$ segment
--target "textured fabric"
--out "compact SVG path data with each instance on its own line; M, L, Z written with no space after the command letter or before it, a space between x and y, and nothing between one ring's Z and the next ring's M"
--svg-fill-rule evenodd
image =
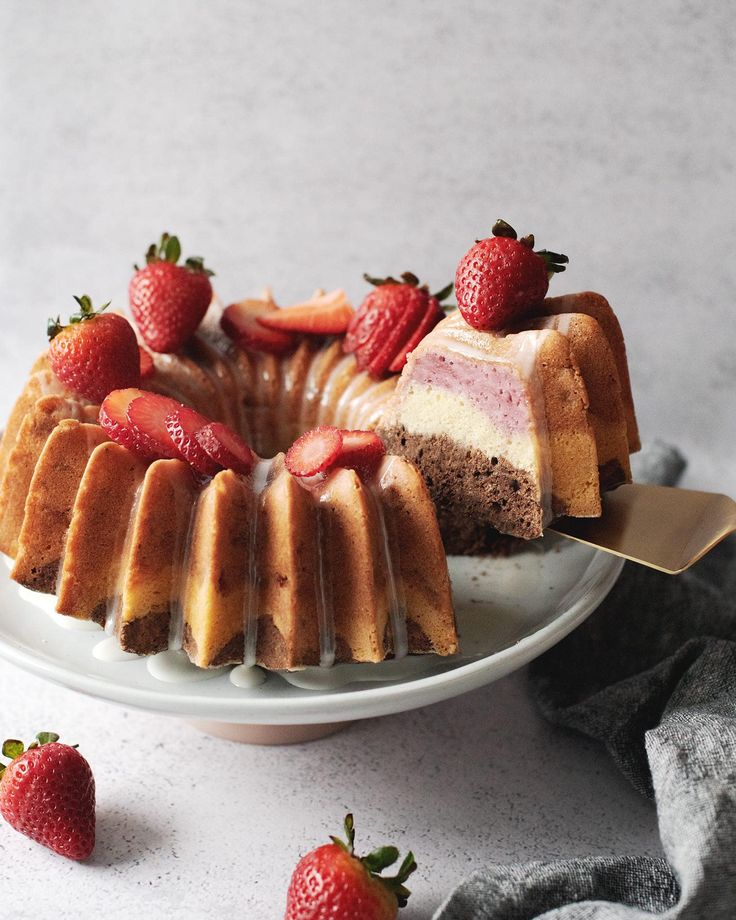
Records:
M736 920L736 540L729 539L682 576L670 576L628 563L614 590L590 619L530 668L532 686L542 712L552 722L600 740L639 793L654 797L665 859L641 857L585 858L550 862L489 866L462 883L435 914L437 920L651 920L652 912L667 920ZM674 484L683 465L677 452L657 444L638 461L637 478Z

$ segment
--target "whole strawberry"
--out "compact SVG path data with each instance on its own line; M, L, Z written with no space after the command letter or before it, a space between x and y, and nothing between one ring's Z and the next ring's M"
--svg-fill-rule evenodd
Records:
M399 372L406 362L407 355L444 316L440 302L452 291L452 284L437 294L431 295L426 285L420 286L417 276L405 271L399 281L393 278L379 279L364 275L365 279L376 287L365 298L350 322L343 345L344 351L355 354L359 369L368 371L373 377L380 377L390 372Z
M203 260L198 257L188 258L183 265L177 265L182 250L178 238L164 233L158 246L152 243L146 254L146 266L140 269L135 265L136 272L129 284L129 302L134 319L146 344L155 352L176 352L192 337L201 322L212 299L212 288L209 278L214 274L204 267Z
M101 402L109 392L117 388L137 387L140 381L141 365L139 348L133 328L125 318L118 314L103 314L109 303L95 311L89 296L75 297L80 311L71 316L68 325L62 325L59 317L48 321L47 331L50 339L49 358L52 369L60 381L77 393L95 402Z
M0 814L16 830L58 854L74 860L86 859L92 852L95 842L95 783L89 764L74 747L58 743L59 735L43 731L25 752L22 741L7 740L2 747L3 756L11 758L10 765L0 765Z
M499 218L493 226L491 237L476 242L460 261L456 273L455 288L459 310L468 324L477 329L486 331L499 330L539 308L547 293L550 274L563 271L568 260L567 256L543 250L534 252L534 235L528 235L518 241L516 231L507 223Z
M396 862L399 855L395 846L382 847L361 858L354 855L354 826L352 814L347 814L345 821L346 843L335 837L330 838L334 842L315 849L300 860L293 874L288 891L285 920L395 920L399 907L405 906L410 894L404 883L416 868L414 857L410 852L402 863L396 876L391 878L380 876L382 871Z

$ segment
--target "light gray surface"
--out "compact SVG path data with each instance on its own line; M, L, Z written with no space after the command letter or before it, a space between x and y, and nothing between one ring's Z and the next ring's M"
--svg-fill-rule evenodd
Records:
M360 272L416 271L438 288L452 275L458 256L500 215L571 258L570 271L552 282L557 292L595 288L610 297L624 325L643 436L676 440L691 459L686 485L735 493L734 442L736 240L734 11L731 4L651 3L348 3L160 2L33 4L5 0L0 45L0 312L0 419L6 416L23 372L42 345L46 315L68 310L74 292L124 305L130 265L163 228L179 233L186 251L205 255L217 272L216 287L227 301L271 284L284 302L320 286L344 286L357 301L364 291ZM105 896L106 914L114 919L145 903L151 917L202 915L204 899L259 917L279 917L288 873L298 854L329 832L351 806L367 839L414 845L424 869L415 882L415 906L406 918L426 916L448 885L487 859L655 851L653 815L590 744L544 727L533 713L522 676L434 708L359 726L314 746L284 750L247 749L208 739L172 722L122 711L49 687L0 664L6 734L57 726L81 742L95 765L100 789L101 841L96 866L68 866L0 828L0 879L15 901L33 889L37 917L51 917L61 894L74 898L82 917Z

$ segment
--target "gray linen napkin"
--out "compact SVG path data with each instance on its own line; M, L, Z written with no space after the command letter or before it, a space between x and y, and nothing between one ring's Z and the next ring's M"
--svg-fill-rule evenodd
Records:
M736 920L736 540L727 540L686 574L674 577L628 563L614 590L588 621L530 667L532 687L543 714L552 722L599 739L638 791L655 799L664 858L639 857L588 858L490 866L477 872L456 888L435 914L435 920L650 920L653 912L668 920ZM657 444L641 456L636 471L636 479L675 484L685 464L675 450Z

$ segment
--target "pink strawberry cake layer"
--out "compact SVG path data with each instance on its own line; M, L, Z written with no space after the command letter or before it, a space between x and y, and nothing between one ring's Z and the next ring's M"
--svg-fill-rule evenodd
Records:
M502 525L499 529L525 537L537 536L552 518L552 482L550 452L542 383L537 370L537 356L548 331L509 335L477 331L468 326L458 312L445 319L413 352L380 429L382 436L407 454L417 456L439 509L458 509L476 519L479 515ZM487 347L493 339L493 358Z

